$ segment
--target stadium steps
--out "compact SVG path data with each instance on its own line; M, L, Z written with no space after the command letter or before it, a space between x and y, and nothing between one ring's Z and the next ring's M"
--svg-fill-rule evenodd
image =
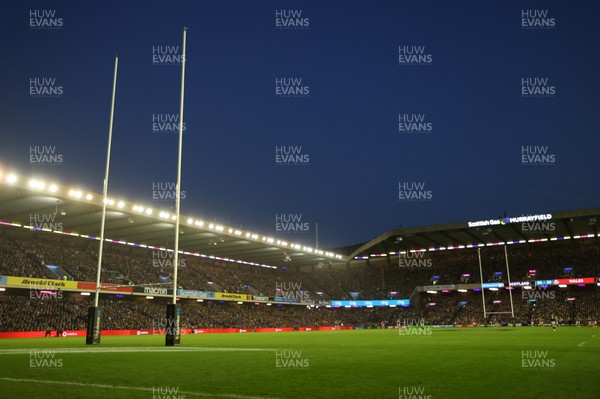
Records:
M32 265L39 267L42 271L46 278L56 278L55 274L50 270L47 267L40 255L37 254L32 251L27 249L22 243L15 240L10 239L13 244L22 252Z
M51 274L52 272L52 277L56 279L63 280L66 275L67 279L68 280L74 280L73 276L72 276L65 270L61 267L56 265L51 265L45 264L44 266L48 269Z
M313 278L311 274L303 272L302 272L304 277L311 282L314 287L317 287L312 290L315 292L320 291L322 292L330 298L335 298L335 295L332 295L331 291L327 289L322 288L318 282Z

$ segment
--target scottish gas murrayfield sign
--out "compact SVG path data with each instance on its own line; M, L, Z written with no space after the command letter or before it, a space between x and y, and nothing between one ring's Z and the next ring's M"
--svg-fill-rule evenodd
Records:
M494 226L495 225L503 225L511 223L537 222L542 221L546 221L552 219L552 214L540 214L538 215L533 215L514 217L508 217L500 219L493 219L477 221L472 222L468 222L468 227Z

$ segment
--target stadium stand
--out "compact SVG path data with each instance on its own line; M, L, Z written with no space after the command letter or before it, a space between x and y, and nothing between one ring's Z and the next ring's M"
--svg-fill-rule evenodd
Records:
M360 268L352 264L345 269L335 269L327 266L298 270L291 265L277 269L268 269L182 255L178 282L182 289L229 292L275 297L281 284L293 282L312 299L357 299L414 298L410 308L327 309L293 305L273 306L227 303L208 301L202 304L184 304L183 326L209 328L254 328L284 326L294 327L339 324L368 328L400 325L403 319L425 319L428 324L461 325L483 324L482 299L479 292L420 293L414 296L416 287L433 284L432 276L438 276L435 284L456 284L461 282L461 275L470 274L469 283L479 282L479 264L476 250L458 250L427 253L425 266L405 267L393 261ZM36 232L23 232L3 225L0 229L0 275L25 277L58 278L46 265L57 266L68 280L94 281L97 262L97 242ZM600 275L600 245L596 239L509 246L508 253L512 281L529 281L562 277L596 277ZM90 303L90 298L65 295L61 298L31 298L25 289L23 294L0 292L1 331L85 329L85 312ZM534 304L520 287L513 290L515 321L520 324L546 324L554 314L561 323L595 323L600 317L600 299L596 285L584 287L551 288L552 298L539 298ZM102 282L117 284L163 284L171 282L172 265L165 253L110 243L104 250ZM165 304L159 300L118 298L113 295L102 301L105 312L103 329L151 328L154 322L164 316ZM489 247L482 250L484 280L506 282L504 247ZM510 312L510 300L508 290L486 291L486 306L489 312ZM491 315L487 323L502 324L512 322L511 314ZM504 272L500 277L494 272Z

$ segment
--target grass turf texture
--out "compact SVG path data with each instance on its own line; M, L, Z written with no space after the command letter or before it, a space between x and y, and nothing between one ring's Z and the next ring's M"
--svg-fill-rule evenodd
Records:
M180 348L164 348L164 336L103 337L101 346L87 347L83 338L57 338L0 340L0 398L141 398L145 399L172 398L182 399L203 398L402 398L399 387L405 389L405 398L424 399L463 398L598 398L600 363L600 339L595 328L560 327L554 333L551 328L481 328L433 329L430 335L399 335L399 330L380 330L236 334L184 335ZM62 359L62 367L30 367L30 350L55 350L54 359ZM299 365L308 367L276 367L276 349L301 351ZM547 351L547 358L554 362L532 362L533 367L523 368L522 351ZM167 388L178 388L178 396L165 394ZM60 348L76 348L77 353L69 353ZM153 392L153 388L163 388L162 393ZM91 349L94 353L79 352ZM123 353L120 348L132 350Z

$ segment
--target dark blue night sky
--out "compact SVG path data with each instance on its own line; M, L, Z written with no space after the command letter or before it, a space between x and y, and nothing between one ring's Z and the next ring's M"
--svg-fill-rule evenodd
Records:
M176 181L177 134L153 131L153 116L178 114L181 70L177 64L155 65L152 53L181 45L183 26L188 26L184 140L182 213L310 244L314 239L314 221L319 220L321 247L335 247L366 241L392 228L455 222L500 216L600 207L599 160L600 107L599 3L587 1L255 1L236 1L66 2L16 2L2 5L0 84L0 166L25 174L46 177L101 193L105 159L114 59L119 53L119 68L110 187L112 195L169 210L170 204L153 200L153 183ZM36 146L52 146L64 159L59 165L31 164L30 149ZM32 97L30 79L51 78L64 92L58 97ZM31 27L30 10L56 11L52 18L63 18L59 30ZM311 228L302 232L276 232L276 215L299 215ZM400 64L399 48L422 49L425 61L412 65ZM303 155L298 163L276 163L276 147L294 148ZM276 79L295 79L299 95L277 96ZM400 131L399 118L423 118L412 132ZM546 151L541 155L522 158L523 148ZM532 26L523 26L522 10L531 10L526 19ZM414 189L400 194L400 184ZM277 10L285 14L276 21Z

